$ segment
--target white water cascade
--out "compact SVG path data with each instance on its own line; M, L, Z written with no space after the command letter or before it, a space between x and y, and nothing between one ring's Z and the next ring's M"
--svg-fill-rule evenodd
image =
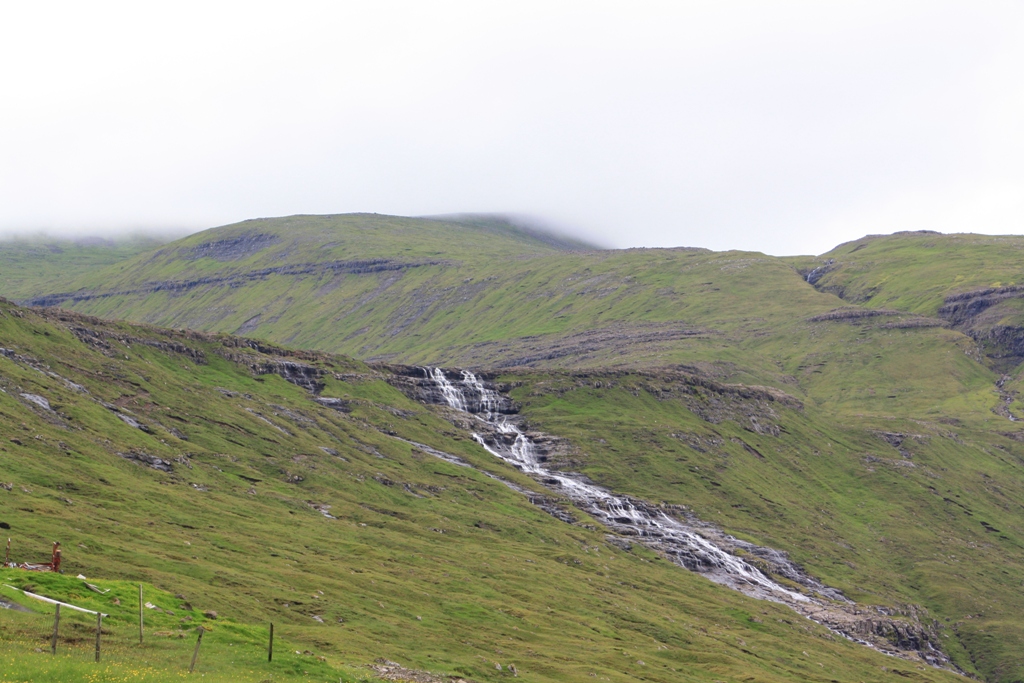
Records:
M457 410L466 411L466 405L461 392L457 390L447 378L441 369L436 367L428 370L428 375L437 385L440 389L446 402L451 407Z
M511 464L549 488L558 491L610 529L660 551L682 566L705 575L710 579L755 597L789 604L809 602L811 598L781 585L741 558L720 548L683 523L656 507L622 496L617 496L577 476L545 468L532 441L519 427L498 410L509 401L487 387L471 372L463 370L461 378L452 382L440 368L426 368L425 374L436 386L447 405L456 410L471 413L490 429L473 433L473 438L491 454Z

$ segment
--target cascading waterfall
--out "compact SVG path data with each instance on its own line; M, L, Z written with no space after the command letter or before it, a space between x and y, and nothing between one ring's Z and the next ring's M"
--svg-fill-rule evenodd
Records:
M479 422L471 436L490 454L518 468L544 486L559 493L614 532L659 552L679 565L752 597L786 604L795 611L845 637L892 655L944 667L952 666L949 659L942 651L936 634L928 631L916 619L911 623L889 620L890 612L853 603L838 590L825 586L788 560L784 553L740 540L700 521L677 519L658 507L630 497L616 495L594 484L581 475L553 470L545 466L546 455L510 416L516 412L511 400L485 385L473 372L462 370L452 379L441 368L422 368L424 381L418 397L428 402L445 404L453 409L472 416ZM574 522L557 504L495 474L483 473L528 496L530 500L563 521ZM807 590L806 594L786 587L731 550L762 560L774 576L784 577ZM417 443L409 443L461 467L471 465L457 457ZM892 633L907 633L896 645L892 642Z
M807 596L784 587L744 560L721 549L682 523L656 508L612 493L572 475L547 469L538 457L533 443L519 427L498 411L505 401L496 391L487 388L472 372L463 370L461 379L452 382L440 368L427 368L424 373L435 382L444 400L451 408L473 414L494 432L490 439L480 432L473 432L473 438L492 455L511 464L548 487L557 490L610 529L663 552L680 565L706 575L710 579L759 598L789 603L810 601Z
M441 369L436 367L427 370L428 377L435 382L442 392L444 398L450 407L462 411L466 411L466 405L461 392L454 387L444 374Z

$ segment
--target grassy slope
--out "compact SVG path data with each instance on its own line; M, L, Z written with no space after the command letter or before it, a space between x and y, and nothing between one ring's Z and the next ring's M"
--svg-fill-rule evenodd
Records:
M58 289L68 282L103 267L120 263L138 254L155 248L167 240L152 237L138 236L114 240L86 239L77 240L41 237L0 240L0 271L3 284L3 295L13 299L33 296L38 292Z
M835 293L852 303L875 309L894 309L930 316L937 315L947 296L992 288L1011 287L1024 282L1024 267L1020 258L1024 252L1024 236L989 236L970 234L941 235L924 231L883 236L870 236L842 245L819 257L789 259L804 272L823 264L828 269L815 284L817 289ZM1012 296L983 307L979 306L962 318L953 321L959 329L977 340L991 367L1015 377L1006 389L1019 392L1024 386L1020 372L1021 333L1024 328L1024 299Z
M606 543L602 532L557 521L496 481L420 453L385 432L432 444L528 486L535 485L495 460L432 411L410 401L363 365L337 356L291 357L329 370L323 395L351 400L351 414L322 409L304 390L274 375L255 376L230 354L261 355L231 340L38 314L0 303L0 337L11 354L0 357L0 480L13 483L12 491L0 490L0 516L11 528L16 556L45 555L50 538L64 541L66 578L6 573L0 578L31 582L43 592L108 610L108 658L100 668L88 664L88 642L60 646L72 654L55 662L32 649L43 646L49 625L47 614L3 616L0 655L3 681L94 674L93 680L163 680L178 676L187 661L191 640L172 637L208 608L219 612L200 669L214 680L316 680L350 679L380 655L414 666L490 680L510 676L506 665L515 663L523 680L732 680L877 680L897 669L917 680L951 680L947 673L919 669L839 639L781 607L741 597L639 550L628 554ZM144 649L134 645L134 582L145 582L156 605L175 611L182 593L196 610L151 617L171 637L151 635ZM268 619L278 624L281 652L309 649L327 661L286 654L270 669L262 661L261 642ZM173 473L155 471L120 456L135 451L173 462ZM80 572L115 592L105 598L89 593L72 577ZM86 345L69 330L73 327L96 331L100 340ZM21 397L22 392L46 396L54 411L45 410ZM117 417L116 410L132 415L152 431L136 430ZM86 627L70 616L65 632L85 639ZM311 508L310 503L330 504L331 520Z
M534 428L567 437L578 448L570 465L609 487L650 500L687 505L699 515L748 540L784 549L813 573L864 604L922 605L945 626L947 650L960 666L994 680L1018 680L1024 673L1024 626L1019 617L1024 607L1020 589L1024 575L1024 523L1022 517L1024 446L980 421L952 425L935 420L872 416L837 421L830 414L808 405L802 412L769 405L783 431L778 436L750 431L751 423L730 412L701 419L664 390L672 385L662 374L598 373L511 375L505 379L523 383L515 392ZM877 433L904 433L903 455Z
M99 595L86 588L82 580L67 574L29 574L17 569L0 570L0 582L58 598L104 614L101 639L101 663L94 663L96 617L62 608L57 656L50 655L50 641L41 635L52 625L52 608L8 588L0 589L2 597L32 611L28 613L5 611L0 628L0 681L163 681L186 677L200 624L205 632L196 670L204 681L227 682L240 680L295 679L334 681L363 677L359 670L334 666L302 651L295 652L298 642L275 637L274 663L267 663L268 624L242 624L231 618L212 619L171 593L144 583L144 600L156 609L145 608L145 646L138 646L138 582L89 578L89 582L106 593Z
M794 263L807 270L835 258L836 264L818 283L817 287L841 290L844 299L875 308L892 308L935 316L944 298L951 294L989 287L1007 286L1024 282L1024 236L991 236L972 234L944 235L922 232L882 236L871 236L841 245L820 257L792 259Z

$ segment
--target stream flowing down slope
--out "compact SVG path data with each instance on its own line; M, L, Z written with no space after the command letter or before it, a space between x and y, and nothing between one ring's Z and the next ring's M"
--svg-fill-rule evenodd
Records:
M780 551L743 541L689 515L685 522L668 514L663 508L628 497L614 494L579 475L545 468L544 457L517 421L515 404L468 370L446 371L437 367L425 367L421 381L431 386L426 395L461 413L467 413L476 418L472 437L490 454L511 465L572 502L617 535L628 537L668 557L672 562L751 597L786 604L795 611L845 637L888 654L945 668L950 666L950 659L938 648L936 635L916 620L910 623L892 619L884 608L857 605L835 589L826 586L804 572ZM784 578L791 588L769 577L769 573ZM754 558L750 562L736 553ZM767 568L763 572L753 562Z

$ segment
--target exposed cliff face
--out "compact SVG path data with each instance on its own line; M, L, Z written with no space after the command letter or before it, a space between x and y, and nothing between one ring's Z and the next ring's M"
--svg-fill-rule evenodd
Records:
M325 388L322 378L326 374L324 370L315 366L290 360L278 359L269 360L265 357L243 354L223 354L225 358L241 365L248 367L254 376L275 374L290 382L306 389L313 394L318 394Z
M970 336L981 345L993 366L998 370L1006 372L1024 362L1024 286L1012 286L980 289L948 296L938 311L940 316L946 320L955 328Z
M1013 286L988 288L955 294L947 297L939 311L940 315L955 325L961 325L969 322L983 311L999 303L1012 299L1024 298L1024 286L1017 285Z

